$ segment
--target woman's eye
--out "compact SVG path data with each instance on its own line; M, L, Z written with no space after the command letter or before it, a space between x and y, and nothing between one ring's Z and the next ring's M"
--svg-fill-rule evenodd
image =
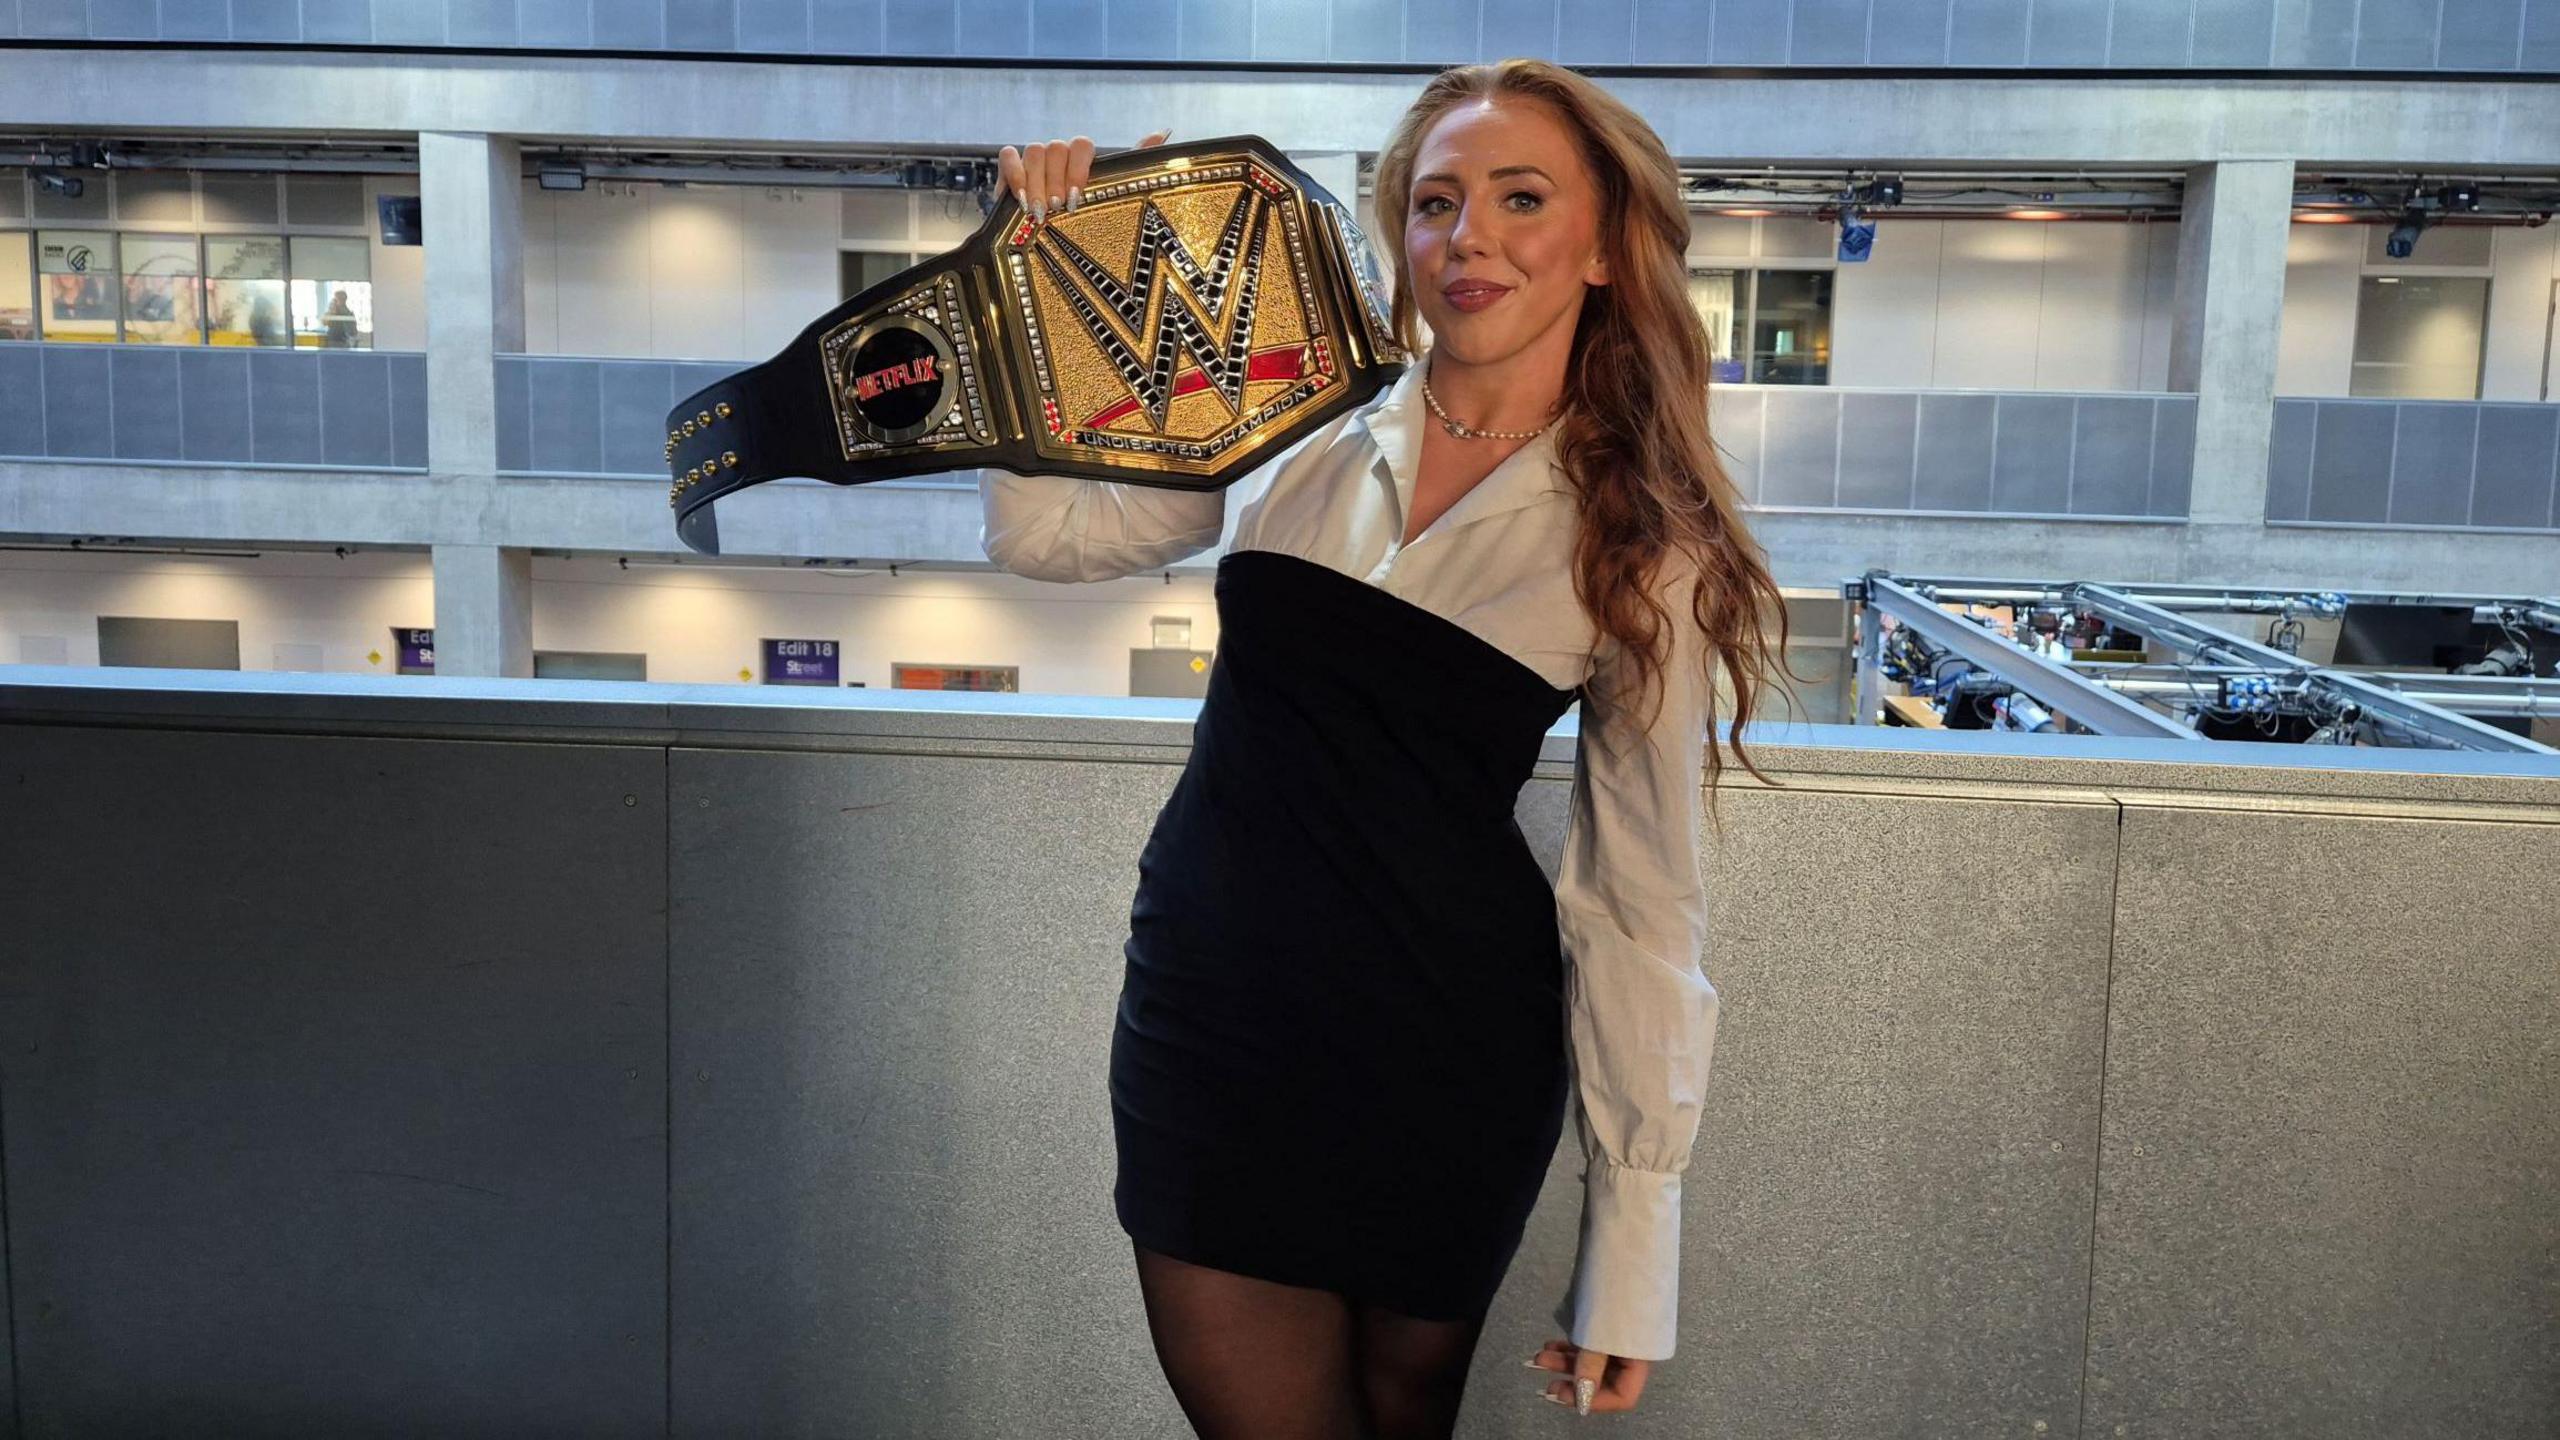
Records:
M1510 200L1526 200L1530 202L1528 206L1515 208L1535 208L1542 203L1542 199L1534 192L1520 191L1513 192L1506 198Z
M1432 207L1445 203L1445 197L1431 196L1421 201L1417 208L1422 214L1435 213Z

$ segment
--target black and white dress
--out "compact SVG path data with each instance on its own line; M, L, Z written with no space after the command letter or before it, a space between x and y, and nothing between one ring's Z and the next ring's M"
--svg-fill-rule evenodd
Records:
M1579 1259L1556 1317L1576 1344L1628 1358L1669 1358L1677 1324L1680 1197L1711 1061L1719 997L1700 966L1708 907L1696 864L1707 686L1684 566L1666 565L1656 593L1676 623L1657 721L1583 711L1561 868L1551 886L1512 817L1545 733L1622 662L1579 607L1569 570L1578 514L1549 435L1517 450L1404 545L1425 412L1415 367L1369 403L1297 442L1224 493L983 472L984 551L1008 571L1058 581L1099 581L1153 568L1216 546L1233 505L1236 533L1216 567L1217 645L1189 759L1140 856L1110 1068L1120 1223L1148 1249L1246 1275L1337 1290L1428 1319L1466 1318L1487 1305L1512 1260L1570 1108L1585 1161Z

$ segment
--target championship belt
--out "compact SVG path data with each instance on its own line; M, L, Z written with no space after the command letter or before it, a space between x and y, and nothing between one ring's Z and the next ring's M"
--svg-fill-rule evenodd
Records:
M804 475L843 485L978 466L1199 491L1220 489L1394 380L1409 358L1392 333L1384 276L1350 210L1258 136L1237 136L1119 152L1095 160L1076 209L1035 225L1009 192L963 245L871 287L812 323L774 358L697 391L670 412L667 448L677 533L696 552L719 554L714 501L770 478Z

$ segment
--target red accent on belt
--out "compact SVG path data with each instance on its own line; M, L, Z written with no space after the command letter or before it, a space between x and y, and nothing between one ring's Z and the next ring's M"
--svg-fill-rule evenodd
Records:
M1302 342L1271 347L1250 353L1246 375L1246 381L1282 381L1299 379L1317 368L1309 355L1309 346ZM1083 428L1097 429L1140 410L1140 402L1134 396L1121 399L1084 422ZM1179 397L1209 388L1209 378L1196 365L1177 374L1172 389L1173 397Z

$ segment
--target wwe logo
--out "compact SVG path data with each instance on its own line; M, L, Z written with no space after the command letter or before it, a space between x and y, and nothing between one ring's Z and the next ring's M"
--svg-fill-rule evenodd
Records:
M1158 432L1164 428L1181 356L1187 353L1211 388L1239 415L1244 407L1244 385L1250 371L1256 289L1271 208L1251 187L1245 187L1232 206L1207 265L1200 263L1152 199L1142 202L1137 239L1125 283L1055 226L1035 252L1091 339L1105 352ZM1169 268L1189 292L1189 300L1159 278L1160 268ZM1151 352L1142 360L1135 347L1143 342Z

